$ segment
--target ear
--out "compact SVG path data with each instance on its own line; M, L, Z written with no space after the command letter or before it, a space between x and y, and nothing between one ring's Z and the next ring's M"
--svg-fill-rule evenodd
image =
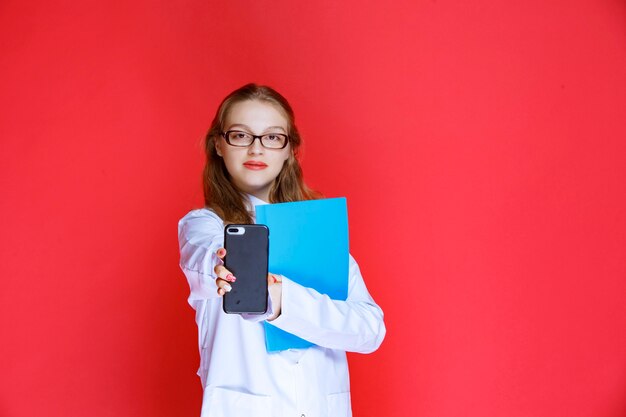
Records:
M218 137L217 140L215 142L215 149L218 156L222 157L221 145L222 145Z

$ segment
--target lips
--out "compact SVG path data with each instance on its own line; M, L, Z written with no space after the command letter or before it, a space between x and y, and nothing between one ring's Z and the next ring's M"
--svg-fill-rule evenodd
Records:
M247 169L254 170L260 170L264 169L268 167L268 165L262 162L258 161L248 161L243 164Z

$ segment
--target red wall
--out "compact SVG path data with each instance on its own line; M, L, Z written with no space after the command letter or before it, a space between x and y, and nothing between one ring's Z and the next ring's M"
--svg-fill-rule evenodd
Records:
M352 251L361 265L370 290L386 312L387 338L378 352L368 356L350 355L355 416L519 416L618 417L626 413L626 3L614 0L528 1L524 2L464 1L333 2L251 1L189 2L3 1L0 10L0 228L3 237L0 258L0 416L198 416L201 396L193 310L186 304L188 287L178 267L176 221L190 209L201 205L201 140L221 97L249 80L273 85L293 102L306 143L303 158L308 183L330 196L347 195L350 209Z

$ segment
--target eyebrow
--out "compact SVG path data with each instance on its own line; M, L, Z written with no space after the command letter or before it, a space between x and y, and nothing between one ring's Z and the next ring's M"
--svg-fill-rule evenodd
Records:
M253 130L250 127L244 124L231 124L227 130L231 130L234 128L240 128L245 129L251 132ZM270 126L263 130L263 132L266 132L270 130L279 129L286 133L286 129L284 127L280 126Z

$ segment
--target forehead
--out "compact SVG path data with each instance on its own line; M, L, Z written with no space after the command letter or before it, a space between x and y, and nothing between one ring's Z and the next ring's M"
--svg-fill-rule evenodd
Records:
M228 128L232 125L237 124L244 125L254 130L262 130L271 126L281 126L286 130L288 126L288 121L283 111L279 106L266 101L251 100L234 103L227 113L225 119L225 127Z

